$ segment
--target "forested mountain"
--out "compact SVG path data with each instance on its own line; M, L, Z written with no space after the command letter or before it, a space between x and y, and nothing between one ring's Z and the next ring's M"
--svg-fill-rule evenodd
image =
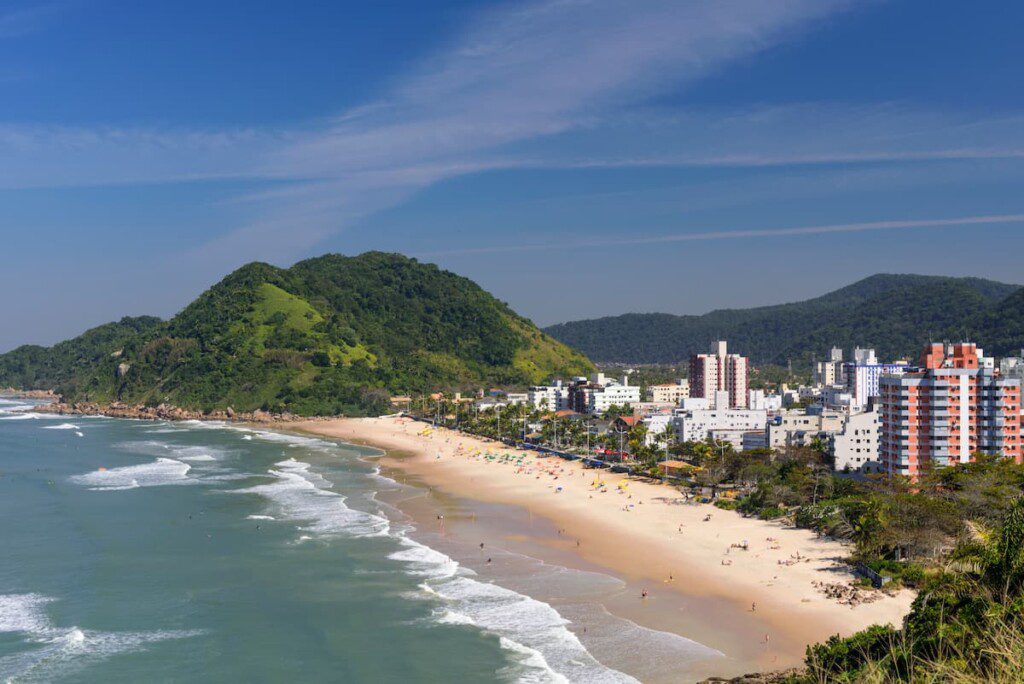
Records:
M749 356L754 363L808 362L812 357L823 358L830 347L874 347L882 358L915 357L922 345L932 340L969 338L979 342L987 352L1004 353L1020 347L1024 340L1024 294L1018 286L975 278L880 274L807 301L749 309L719 310L702 315L634 314L565 323L545 328L545 332L596 360L641 363L674 363L708 349L714 340L727 339L732 350Z
M0 386L56 390L70 400L170 403L185 408L207 410L217 408L287 410L306 415L384 411L388 393L540 382L552 374L575 375L593 370L587 358L549 337L470 280L400 255L370 252L356 257L329 255L304 261L284 270L264 263L252 263L230 274L169 321L150 318L130 319L102 326L51 348L22 347L0 357Z

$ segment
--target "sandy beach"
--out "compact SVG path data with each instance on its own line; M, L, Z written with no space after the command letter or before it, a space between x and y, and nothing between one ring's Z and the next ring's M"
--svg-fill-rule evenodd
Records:
M636 585L638 595L616 609L651 627L671 631L722 651L727 658L722 675L789 667L801 664L806 645L836 634L848 635L874 623L899 625L914 596L908 590L851 606L825 596L820 585L848 582L854 575L840 560L849 554L848 547L809 532L687 501L673 488L584 467L579 463L536 454L444 429L429 430L425 424L401 417L295 422L280 427L385 449L381 465L449 495L480 502L521 507L552 522L556 536L538 541L553 552L604 569ZM508 529L509 544L530 535L529 530Z

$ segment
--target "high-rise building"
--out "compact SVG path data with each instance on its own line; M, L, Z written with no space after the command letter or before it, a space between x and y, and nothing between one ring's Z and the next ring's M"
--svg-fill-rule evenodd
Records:
M1000 454L1021 463L1021 382L1014 378L1000 377L975 344L963 343L954 345L931 344L923 351L919 368L901 375L885 375L880 379L882 432L881 458L884 469L890 473L916 478L931 468L970 461L974 453Z
M690 396L714 400L723 395L717 394L724 392L727 397L727 406L715 405L719 409L731 408L738 409L747 408L748 372L748 358L735 354L728 354L726 341L717 341L710 354L697 354L690 358Z
M880 396L879 382L881 377L886 374L896 375L904 373L908 366L904 363L891 363L885 364L879 363L873 349L854 348L853 362L843 364L843 371L844 379L836 381L845 384L851 396L851 405L854 410L863 410L868 404L870 399Z
M813 382L818 385L829 386L846 383L842 372L843 366L843 353L841 348L833 347L830 351L828 360L816 362L813 371Z

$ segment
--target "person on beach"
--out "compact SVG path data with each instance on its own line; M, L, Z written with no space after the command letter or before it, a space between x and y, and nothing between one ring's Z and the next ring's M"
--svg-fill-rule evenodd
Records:
M648 597L648 593L646 589L643 589L641 594L641 598L645 601Z

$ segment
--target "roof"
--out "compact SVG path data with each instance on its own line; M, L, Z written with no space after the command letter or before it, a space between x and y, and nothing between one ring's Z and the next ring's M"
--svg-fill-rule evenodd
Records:
M566 417L580 415L576 412L572 410L568 409L562 409L554 413L554 416L559 417Z
M658 463L659 467L669 468L686 469L690 469L695 467L693 465L684 461L674 460L668 460L666 461L662 461Z
M619 416L617 419L627 424L628 425L632 426L636 424L641 420L639 416Z

